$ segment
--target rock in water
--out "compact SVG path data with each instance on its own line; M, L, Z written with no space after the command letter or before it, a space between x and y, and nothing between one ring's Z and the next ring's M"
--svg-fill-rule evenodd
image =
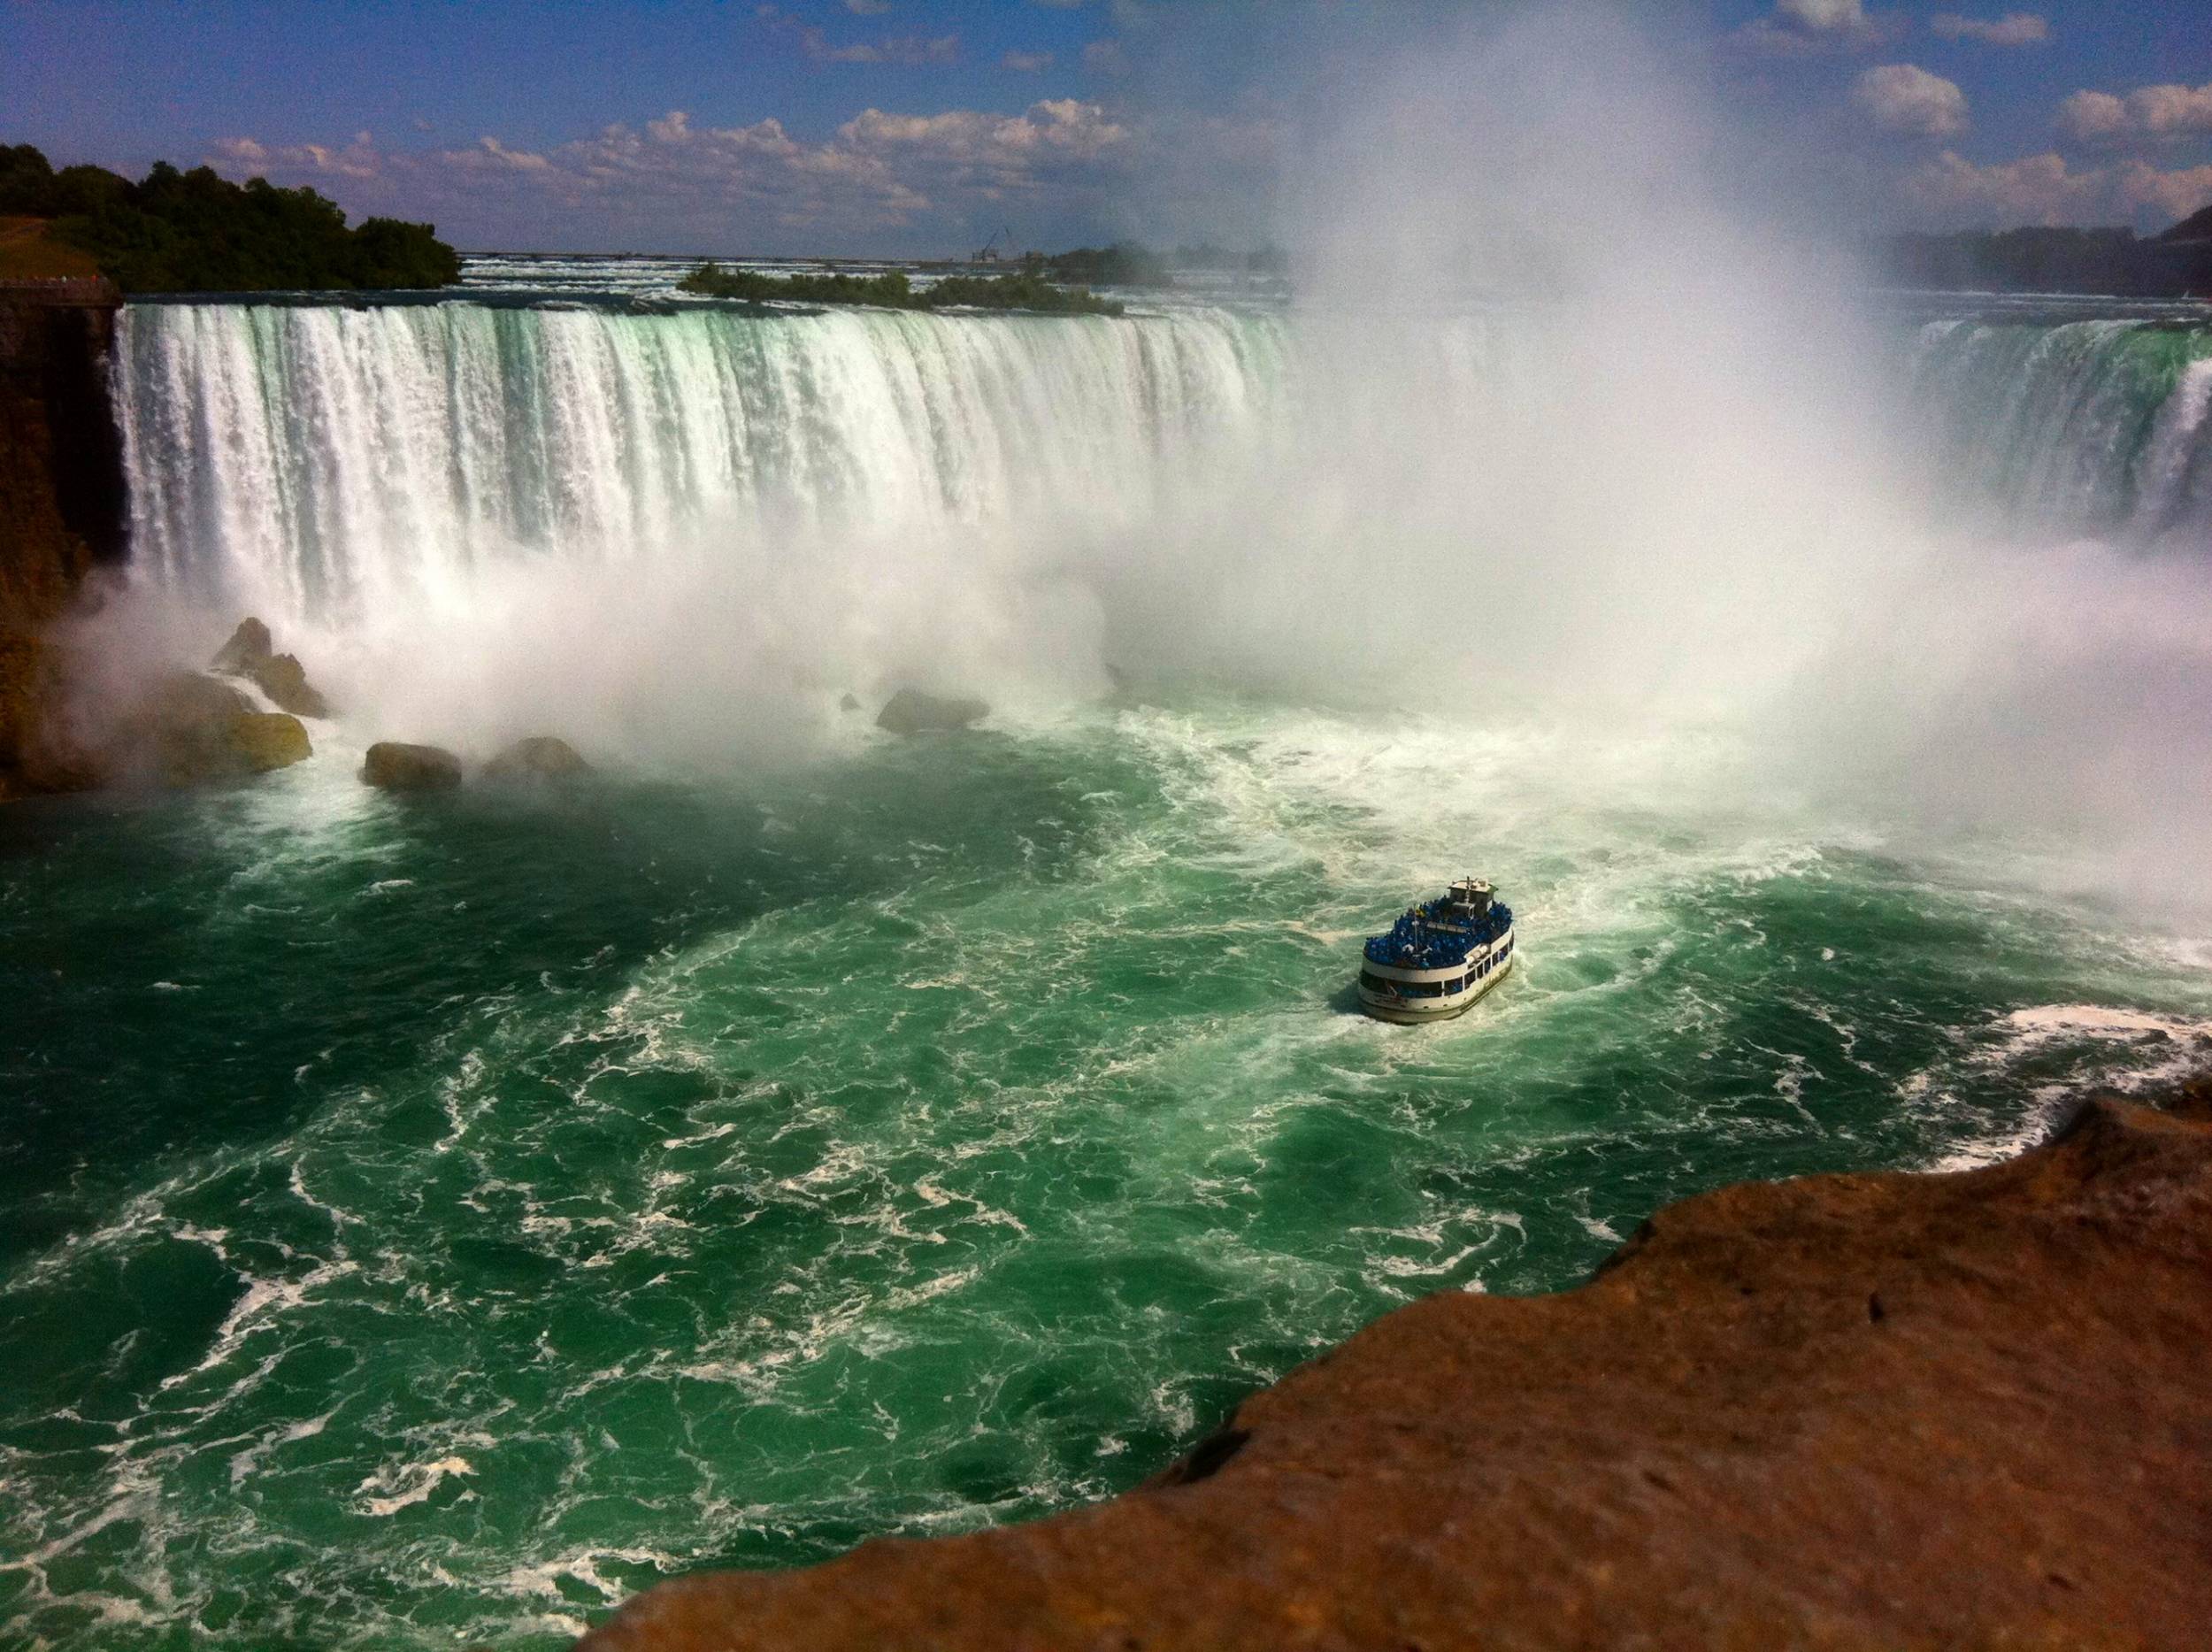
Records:
M484 778L502 780L532 779L562 781L591 774L594 769L566 742L556 736L526 737L505 749L484 765L482 772Z
M909 688L898 690L884 706L876 719L877 726L902 734L961 730L987 714L989 708L984 701L970 698L941 698Z
M841 698L839 708L841 712L849 714L863 710L861 703L856 696L848 691Z
M181 786L265 772L297 762L312 754L305 728L290 713L259 713L242 692L210 675L176 671L162 677L125 724L119 741L117 767L142 772L148 762L165 784Z
M331 711L326 698L308 682L303 667L296 657L288 653L270 656L252 675L255 681L275 704L286 711L304 717L327 718Z
M463 768L457 757L438 747L382 741L369 747L359 778L371 786L395 791L426 791L448 789L460 786Z
M2212 1083L2177 1097L2171 1113L2097 1099L2058 1140L2013 1162L1955 1175L1832 1174L1719 1189L1662 1210L1581 1289L1525 1299L1448 1291L1393 1312L1239 1407L1222 1430L1137 1492L1054 1518L960 1536L873 1542L807 1571L706 1572L658 1586L585 1639L590 1652L1051 1647L1209 1652L1287 1648L2173 1648L2204 1645L2212 1611Z
M251 616L242 622L211 662L213 671L249 678L281 710L303 717L327 718L331 711L325 697L308 682L303 668L295 655L274 653L272 634L265 623Z
M251 677L260 664L272 657L273 647L272 634L265 623L253 616L242 620L211 662L211 669L219 672Z
M273 713L246 712L233 718L231 732L234 747L254 772L263 772L289 765L311 755L311 742L298 717L284 712Z

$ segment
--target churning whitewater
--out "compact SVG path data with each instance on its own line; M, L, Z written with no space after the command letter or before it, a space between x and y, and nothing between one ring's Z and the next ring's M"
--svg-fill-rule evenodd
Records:
M1598 674L1572 638L1671 664L1709 638L1640 498L1667 497L1678 407L1612 394L1633 339L1562 340L1539 316L1396 317L1392 334L1442 390L1327 429L1329 319L1194 304L1116 321L528 304L137 304L125 311L113 375L135 527L130 597L196 639L257 611L339 691L311 759L240 790L61 803L0 815L0 997L10 1003L0 1321L21 1356L0 1409L0 1641L89 1648L127 1643L552 1648L626 1593L684 1570L820 1559L872 1537L1028 1518L1128 1487L1210 1429L1238 1399L1392 1307L1432 1290L1541 1291L1576 1283L1659 1204L1740 1178L1981 1163L2029 1141L2081 1085L2140 1082L2202 1060L2212 1012L2203 920L2085 892L2067 854L2101 833L1937 832L1870 782L1843 799L1778 780L1751 715L1665 727L1550 715ZM1897 319L1887 406L1942 462L1930 516L2032 544L2094 536L2067 570L2202 583L2212 329L2169 319L1991 312ZM1360 1017L1348 988L1362 935L1474 868L1512 892L1519 951L1505 983L1448 1026L1402 1030ZM603 772L578 791L393 800L354 780L366 739L441 732L569 733ZM1751 524L1721 572L1788 587L1822 542L1782 512L1849 503L1749 449L1689 479ZM968 734L900 741L836 707L939 670L998 705ZM808 737L765 759L720 731L811 718ZM2147 648L2160 620L2114 602L2104 641ZM1125 608L1113 572L1137 565L1176 603ZM1783 637L1773 675L1793 685L1819 639ZM2068 703L2105 751L2118 731L2088 695ZM1234 486L1241 516L1194 514L1192 497Z

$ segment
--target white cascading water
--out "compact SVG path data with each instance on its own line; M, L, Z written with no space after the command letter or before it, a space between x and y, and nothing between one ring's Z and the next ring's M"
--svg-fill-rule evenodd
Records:
M996 519L1075 519L1110 527L1141 523L1160 503L1161 484L1265 442L1284 411L1290 324L1282 318L1198 307L1119 321L919 316L868 310L766 318L710 311L675 315L446 304L367 308L157 304L127 309L117 346L118 398L131 488L134 564L142 577L198 600L325 625L465 601L470 571L533 553L604 566L652 557L711 528L765 538L862 525L933 531ZM1950 464L2005 519L2150 538L2212 519L2212 340L2200 329L2100 319L2051 327L1946 320L1923 329L1915 358L1916 396Z
M135 566L143 579L207 603L328 626L373 614L466 605L472 570L532 554L597 565L647 561L711 530L760 541L854 525L934 531L1041 513L1111 525L1138 519L1166 473L1265 435L1284 386L1281 320L1199 307L1119 321L921 316L875 311L764 317L705 310L677 315L442 304L367 308L163 304L127 308L118 336L118 400L129 474Z
M1919 334L1915 364L1915 393L1946 469L2007 523L2059 533L2120 532L2140 542L2177 534L2203 543L2212 534L2212 334L2201 326L2122 319L2097 319L2052 325L2010 320L1954 319L1930 323Z

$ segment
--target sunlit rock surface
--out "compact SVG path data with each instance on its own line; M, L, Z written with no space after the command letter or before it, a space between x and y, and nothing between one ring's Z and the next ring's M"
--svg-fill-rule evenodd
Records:
M1102 1505L1033 1525L930 1541L876 1541L838 1561L799 1572L706 1574L649 1591L581 1644L592 1652L757 1648L2193 1646L2212 1617L2212 1085L2200 1083L2163 1111L2101 1099L2051 1143L2010 1163L1961 1174L1837 1176L1732 1187L1664 1209L1585 1287L1540 1298L1442 1294L1392 1314L1241 1406L1221 1432L1141 1489Z
M311 756L311 745L303 726L292 714L259 712L243 693L220 680L197 672L173 671L160 676L122 724L97 765L110 779L155 778L170 786L189 786L267 772Z

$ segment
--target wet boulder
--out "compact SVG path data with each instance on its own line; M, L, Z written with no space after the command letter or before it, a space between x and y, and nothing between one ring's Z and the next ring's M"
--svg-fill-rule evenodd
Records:
M311 756L311 742L297 718L287 713L261 713L240 690L210 675L178 671L159 677L120 730L117 766L126 770L150 768L156 778L171 786L187 786L267 772Z
M484 779L505 781L533 780L549 781L572 780L591 774L595 770L565 741L554 736L534 736L518 741L490 759L481 770Z
M259 664L271 657L273 652L273 636L265 623L251 616L242 621L211 661L211 669L220 673L250 677Z
M881 710L876 720L878 726L902 735L962 730L987 714L989 708L985 702L974 698L934 696L910 688L898 690Z
M273 703L281 709L303 717L328 718L331 711L326 697L308 682L303 667L296 657L288 654L273 655L253 675L253 680Z
M849 692L842 695L839 703L840 712L848 714L859 711L863 709L861 702L855 695Z
M299 718L288 712L246 712L234 718L230 731L233 748L252 773L265 772L296 763L311 755L311 741Z
M265 623L250 616L241 623L211 664L213 671L251 680L280 709L303 717L327 718L331 710L324 695L309 683L301 662L293 655L274 653L273 638Z
M444 790L458 787L462 779L462 764L453 753L434 746L381 741L369 747L359 777L365 783L385 790L410 792Z

